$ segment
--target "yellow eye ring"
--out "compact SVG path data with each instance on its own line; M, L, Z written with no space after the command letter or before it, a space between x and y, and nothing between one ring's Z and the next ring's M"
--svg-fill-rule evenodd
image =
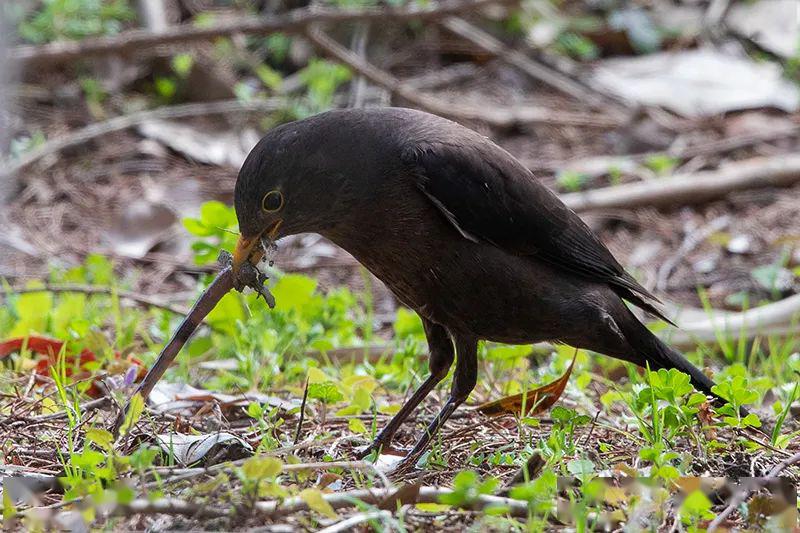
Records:
M265 212L270 213L277 212L283 207L284 203L282 192L275 190L269 192L263 197L262 202L262 208Z

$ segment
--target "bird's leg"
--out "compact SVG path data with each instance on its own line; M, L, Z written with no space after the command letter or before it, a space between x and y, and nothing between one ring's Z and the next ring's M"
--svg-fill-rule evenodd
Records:
M430 375L406 402L390 421L376 437L372 444L358 453L358 458L364 458L374 451L378 451L383 447L389 446L396 432L403 423L418 405L436 386L447 374L454 360L454 349L452 340L446 330L441 326L423 318L423 325L428 343L430 355L429 363Z
M455 341L457 356L456 367L450 395L446 403L418 440L414 447L394 469L398 471L406 469L426 450L430 442L458 406L465 401L477 383L477 341L473 339L467 339L456 337Z

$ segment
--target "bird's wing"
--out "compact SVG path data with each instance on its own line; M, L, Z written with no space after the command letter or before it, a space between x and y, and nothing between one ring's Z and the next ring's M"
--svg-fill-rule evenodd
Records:
M409 166L421 191L433 202L449 221L466 238L490 243L516 255L534 256L591 280L610 284L622 297L663 318L660 312L641 298L659 301L625 271L610 252L581 219L512 156L489 141L477 136L466 143L450 144L446 142L417 143L403 152L404 163Z

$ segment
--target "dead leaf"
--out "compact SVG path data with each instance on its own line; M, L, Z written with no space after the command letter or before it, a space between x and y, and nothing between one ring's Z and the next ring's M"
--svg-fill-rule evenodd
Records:
M736 32L751 39L767 50L786 59L796 56L800 39L800 8L796 0L770 0L754 2L735 2L725 20L726 24Z
M475 410L490 416L496 416L504 414L519 414L525 404L527 411L526 416L532 416L542 412L554 405L563 393L572 371L577 354L577 349L567 370L559 379L551 383L527 392L509 396L479 405Z
M217 464L222 462L238 460L253 455L253 449L249 444L233 434L223 432L204 435L189 435L176 433L156 435L156 442L164 453L171 454L177 464L183 467L201 462L206 465Z
M276 407L284 411L300 407L300 402L296 400L284 400L280 398L256 392L250 392L234 395L199 389L188 384L159 381L153 389L148 398L148 403L154 410L175 415L192 416L205 405L212 401L219 404L222 409L245 408L252 402L258 402L272 408Z
M317 484L317 488L321 490L323 489L330 488L331 484L338 483L340 486L340 483L343 478L341 475L330 472L325 472L320 475L319 480Z
M769 62L757 62L745 57L728 54L709 48L658 53L638 57L611 59L600 62L593 76L595 82L609 91L627 100L644 105L661 106L687 117L699 117L737 110L772 107L792 112L800 108L800 90L784 77L780 66Z
M142 123L138 128L139 133L147 138L155 140L195 161L221 166L226 166L238 169L243 163L247 155L259 140L259 134L254 129L247 129L241 132L227 131L200 131L189 125L161 120L153 120Z
M394 511L403 506L416 503L418 499L421 487L421 483L410 483L401 486L392 494L383 499L378 505L378 509L385 510Z
M129 257L138 258L144 257L155 246L164 240L170 233L178 219L173 210L160 203L156 203L141 199L128 204L121 209L108 236L113 251L118 254Z
M35 373L38 379L50 376L50 369L58 363L58 358L64 346L64 341L41 336L31 335L27 337L18 337L9 339L0 343L0 360L16 352L25 349L29 352L38 356L35 361ZM85 349L78 355L69 351L64 351L64 363L66 376L76 381L87 379L98 371L94 367L98 359L92 351ZM141 361L134 357L130 356L123 358L119 352L114 352L114 359L104 359L105 365L103 369L107 375L126 375L130 372L131 382L126 385L142 379L146 373L146 367ZM86 391L87 395L94 398L102 396L103 392L96 378Z

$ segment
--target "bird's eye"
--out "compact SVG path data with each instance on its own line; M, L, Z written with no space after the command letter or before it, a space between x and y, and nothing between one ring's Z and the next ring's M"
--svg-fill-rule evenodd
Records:
M270 213L275 212L281 209L284 203L283 199L283 195L278 190L274 190L267 193L262 200L262 209L266 212Z

